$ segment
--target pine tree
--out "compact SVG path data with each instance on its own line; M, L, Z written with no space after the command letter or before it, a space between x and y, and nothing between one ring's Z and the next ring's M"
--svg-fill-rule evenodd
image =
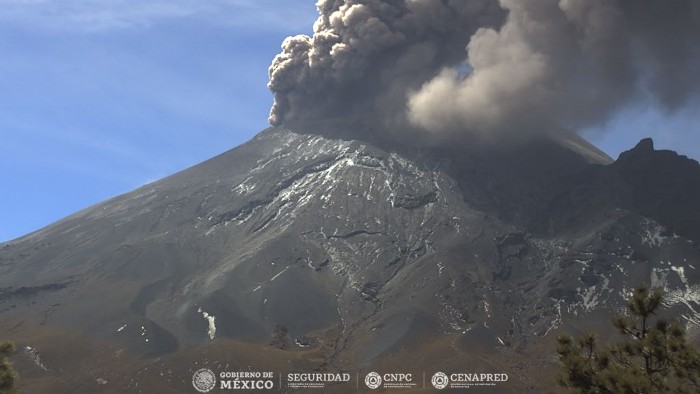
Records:
M15 386L17 378L17 375L13 369L11 363L8 358L11 355L15 352L15 347L13 343L9 342L0 342L0 394L13 394L17 393Z
M663 301L663 293L658 290L650 291L643 285L636 288L632 296L627 303L631 318L617 317L612 320L613 325L623 337L623 340L599 350L594 333L587 334L575 340L567 335L559 336L557 351L563 367L557 378L560 385L570 388L576 393L616 393L634 394L659 393L700 393L700 353L687 342L684 327L676 323L670 323L662 319L652 319Z

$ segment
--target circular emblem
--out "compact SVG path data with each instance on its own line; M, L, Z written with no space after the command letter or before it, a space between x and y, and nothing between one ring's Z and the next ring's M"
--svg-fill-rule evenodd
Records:
M376 389L380 387L382 383L382 379L380 375L375 372L371 372L366 375L365 379L365 383L369 389Z
M447 387L449 383L449 379L447 375L442 372L438 372L433 375L433 376L431 380L432 385L437 389L439 390L443 389Z
M198 370L193 374L192 383L195 389L202 393L206 393L210 391L215 387L216 383L216 377L213 371L209 369L204 368Z

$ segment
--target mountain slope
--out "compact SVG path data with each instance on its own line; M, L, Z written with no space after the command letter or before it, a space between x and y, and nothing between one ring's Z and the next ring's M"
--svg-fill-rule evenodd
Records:
M69 391L188 390L191 373L199 363L216 367L256 365L278 371L290 369L357 370L397 366L421 370L459 366L511 373L509 387L517 392L543 387L535 372L542 361L551 364L552 335L560 328L574 330L607 325L608 316L620 310L631 287L644 280L668 288L670 306L683 315L690 328L700 325L700 293L697 203L682 187L700 176L698 164L642 144L611 165L609 159L577 137L560 140L542 139L508 147L486 146L391 150L384 145L297 133L284 129L268 129L247 143L195 167L77 213L33 234L0 246L0 333L41 354L42 363L29 356L21 371L30 388L40 390L49 385ZM167 379L162 371L177 371Z

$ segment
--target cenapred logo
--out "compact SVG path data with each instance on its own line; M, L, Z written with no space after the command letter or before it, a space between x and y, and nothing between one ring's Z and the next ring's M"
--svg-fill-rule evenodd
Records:
M193 375L192 382L194 388L198 391L202 393L206 393L212 390L216 385L216 376L212 370L205 368L197 370Z
M436 372L432 377L431 382L434 387L439 390L443 389L447 387L449 383L449 379L447 375L445 373L441 372Z
M466 389L476 387L495 387L508 381L508 375L503 373L455 373L447 374L443 372L436 372L431 379L431 383L435 389L441 390L446 388L453 389Z
M368 388L372 389L376 389L380 387L382 383L382 379L380 375L375 372L371 372L366 375L365 379L365 383Z

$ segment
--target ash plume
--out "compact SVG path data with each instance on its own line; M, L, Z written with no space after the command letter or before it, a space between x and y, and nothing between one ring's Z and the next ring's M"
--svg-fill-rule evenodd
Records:
M320 14L311 37L302 35L287 38L271 66L269 86L275 97L269 120L273 126L340 117L348 119L370 121L380 125L411 125L438 135L517 136L578 129L602 123L624 106L645 101L671 111L679 109L696 97L700 87L700 54L700 3L692 0L321 0L316 4Z
M385 121L394 118L405 118L407 91L419 88L426 81L436 76L442 67L459 64L464 58L464 46L474 32L482 26L498 26L503 22L504 11L492 0L465 1L461 0L434 1L416 0L385 1L379 0L319 0L317 5L320 15L315 24L313 37L301 35L287 38L282 45L282 53L276 56L270 68L270 81L268 85L274 94L275 100L269 119L271 124L277 125L319 118L344 117L359 117Z

